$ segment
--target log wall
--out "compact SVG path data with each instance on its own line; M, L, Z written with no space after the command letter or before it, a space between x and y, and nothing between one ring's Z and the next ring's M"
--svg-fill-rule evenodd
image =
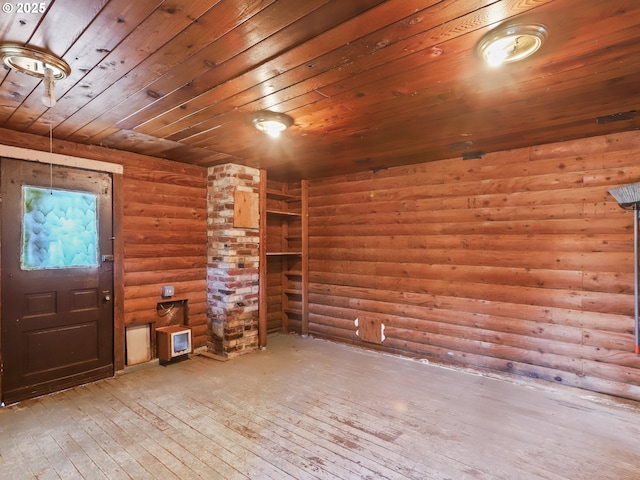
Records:
M634 354L633 289L633 214L621 209L607 191L609 187L640 181L640 134L635 132L492 154L473 160L453 159L309 182L309 310L310 334L439 362L512 373L640 400L640 358ZM383 343L364 342L356 334L355 318L362 324L385 324Z
M206 295L207 209L206 169L150 158L133 163L125 162L123 178L123 206L122 231L124 242L124 315L125 325L153 323L158 327L168 324L179 324L185 321L192 329L194 347L206 346L207 340L207 299ZM187 300L186 319L165 317L162 310L157 311L158 303ZM176 295L167 299L161 297L162 285L174 285ZM179 308L174 311L180 317L183 313Z

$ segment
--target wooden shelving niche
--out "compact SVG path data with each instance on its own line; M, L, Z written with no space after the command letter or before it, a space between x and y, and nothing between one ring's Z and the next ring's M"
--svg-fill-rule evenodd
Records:
M307 235L308 223L307 184L306 180L296 183L284 183L268 180L264 171L262 173L260 210L261 222L260 237L260 346L266 346L266 335L273 333L284 333L293 332L301 334L308 334L308 270Z

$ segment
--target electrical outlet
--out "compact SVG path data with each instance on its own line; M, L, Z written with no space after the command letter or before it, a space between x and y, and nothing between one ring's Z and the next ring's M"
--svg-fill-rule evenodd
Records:
M174 294L174 286L163 286L162 289L162 297L172 297Z

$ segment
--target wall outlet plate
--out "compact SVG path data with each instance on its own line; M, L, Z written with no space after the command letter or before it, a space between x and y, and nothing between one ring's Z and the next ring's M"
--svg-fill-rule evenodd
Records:
M174 286L163 286L162 289L162 297L170 297L174 295Z

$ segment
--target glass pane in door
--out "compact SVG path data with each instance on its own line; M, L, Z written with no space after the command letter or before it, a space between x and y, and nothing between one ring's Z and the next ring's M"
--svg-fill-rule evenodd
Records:
M26 186L22 186L23 209L21 257L21 269L28 270L80 267L98 267L98 241L97 195L91 193Z

